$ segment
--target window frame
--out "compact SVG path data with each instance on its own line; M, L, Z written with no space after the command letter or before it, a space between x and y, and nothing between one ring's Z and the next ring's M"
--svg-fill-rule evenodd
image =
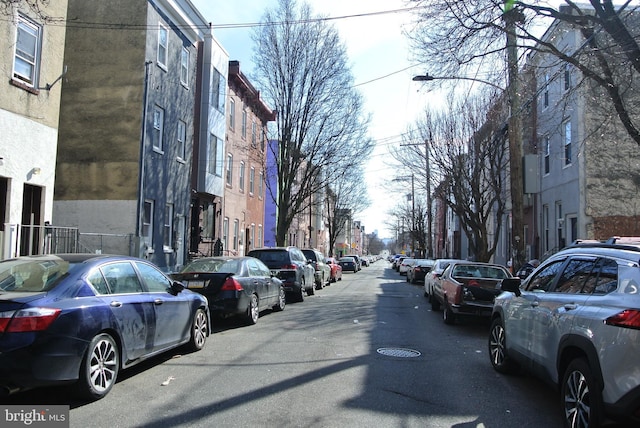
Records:
M226 185L228 186L232 186L233 184L233 179L232 181L233 173L232 175L233 167L233 154L229 153L227 155L226 176Z
M239 173L239 190L244 193L245 187L245 162L241 160L240 164Z
M231 97L229 100L229 127L231 130L235 130L235 100Z
M14 48L13 52L12 75L12 80L29 88L38 89L40 68L42 59L43 27L39 24L18 12ZM31 35L34 41L33 46L33 51L28 53L19 49L20 45L20 34ZM30 72L28 76L17 70L20 68L15 65L21 61L27 64ZM26 55L21 55L21 51L32 55L34 58L27 58Z
M180 82L185 88L189 88L189 75L190 53L188 48L183 46L181 54L180 70Z
M177 126L177 158L182 161L186 161L186 128L187 126L185 121L179 119Z
M149 249L153 249L153 229L154 221L153 223L154 215L154 200L149 199L145 199L143 208L142 219L142 235L143 241Z
M563 131L564 163L564 167L568 167L572 165L572 130L571 121L570 119L563 122Z
M255 167L251 166L250 168L249 175L249 191L250 195L253 195L255 190Z
M163 229L163 249L165 253L173 251L172 245L173 235L173 230L174 226L173 221L174 205L171 203L167 203L165 206L164 220Z
M165 112L163 108L156 104L154 107L152 120L153 120L152 127L153 125L153 135L152 140L153 150L159 153L163 153L164 126L164 122Z
M160 22L158 30L157 58L157 65L164 70L167 71L168 67L169 40L169 28ZM164 44L163 41L163 33L165 36Z

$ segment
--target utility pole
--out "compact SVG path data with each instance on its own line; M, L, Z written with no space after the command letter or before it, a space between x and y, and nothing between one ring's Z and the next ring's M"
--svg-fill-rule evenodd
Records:
M522 165L523 152L522 145L518 82L518 59L517 44L516 23L523 21L523 14L514 4L514 0L506 0L503 18L505 23L508 73L508 99L510 107L508 130L510 166L510 187L512 206L512 268L515 273L524 263L524 252L522 247L525 241L522 235L524 231L523 188Z
M427 258L433 258L433 247L432 224L433 217L432 208L431 185L431 180L429 156L430 152L430 143L432 139L432 135L430 131L429 139L425 139L426 176L427 210L427 254L424 256Z

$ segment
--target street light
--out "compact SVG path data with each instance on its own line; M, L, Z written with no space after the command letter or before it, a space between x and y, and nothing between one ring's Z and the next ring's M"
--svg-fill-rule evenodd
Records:
M422 75L417 75L412 78L412 81L418 81L420 82L438 80L467 80L482 83L493 87L501 91L505 89L489 81L474 78L459 76L450 77L446 76L441 76L437 77L426 74Z

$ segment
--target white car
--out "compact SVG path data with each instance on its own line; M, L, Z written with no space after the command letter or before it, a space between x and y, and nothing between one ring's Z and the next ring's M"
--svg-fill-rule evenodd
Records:
M450 263L456 261L464 261L457 259L436 259L432 268L430 272L425 276L424 285L424 294L431 302L431 296L433 296L433 290L435 285L440 279L440 277L443 272Z
M417 259L411 258L407 258L403 259L399 266L398 271L400 275L406 275L409 269L416 260Z

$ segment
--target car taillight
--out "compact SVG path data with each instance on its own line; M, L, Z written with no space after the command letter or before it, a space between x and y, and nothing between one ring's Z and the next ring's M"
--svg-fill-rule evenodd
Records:
M617 314L612 316L605 319L605 323L608 325L616 326L635 329L640 329L640 310L632 309L627 309Z
M281 269L288 269L293 270L297 269L297 266L292 264L286 264L281 267Z
M33 307L16 311L0 312L0 332L5 332L9 333L16 332L33 332L46 330L57 317L60 313L61 309Z
M421 268L419 267L414 267L414 272L417 271L421 271Z
M244 289L243 288L239 282L234 278L229 276L223 284L221 288L221 291L241 291Z

